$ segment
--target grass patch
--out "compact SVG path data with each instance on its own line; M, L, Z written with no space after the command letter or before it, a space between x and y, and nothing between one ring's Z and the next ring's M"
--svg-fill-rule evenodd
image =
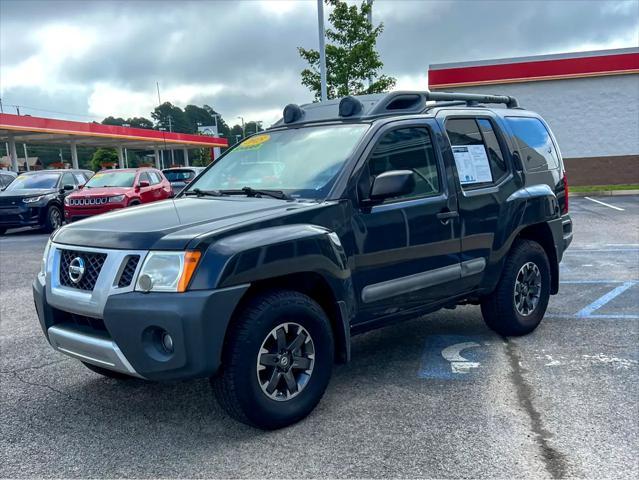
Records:
M585 193L601 191L620 190L639 190L639 184L623 184L619 185L604 185L582 186L570 186L569 189L570 192L581 193Z

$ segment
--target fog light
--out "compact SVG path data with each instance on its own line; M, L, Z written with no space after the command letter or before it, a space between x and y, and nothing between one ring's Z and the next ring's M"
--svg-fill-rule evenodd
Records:
M169 334L165 332L162 336L162 344L164 348L165 348L167 352L172 352L174 346L172 337Z

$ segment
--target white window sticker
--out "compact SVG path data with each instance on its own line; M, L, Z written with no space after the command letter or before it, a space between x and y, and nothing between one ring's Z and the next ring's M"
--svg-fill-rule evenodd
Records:
M464 185L478 183L492 182L492 175L486 151L484 145L466 145L462 146L452 146L456 165L461 184Z

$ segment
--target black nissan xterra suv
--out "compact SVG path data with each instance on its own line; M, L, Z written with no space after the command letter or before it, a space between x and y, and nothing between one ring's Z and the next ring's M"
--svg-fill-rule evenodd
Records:
M394 92L302 105L288 105L280 122L226 152L174 199L110 213L62 227L50 238L33 289L41 327L52 347L83 362L90 369L108 377L137 377L153 380L210 377L216 397L227 412L240 421L265 429L279 428L302 419L317 405L327 386L334 361L348 362L352 335L457 304L478 304L489 327L501 335L524 335L534 330L543 318L550 296L559 292L559 263L572 238L572 223L568 213L567 185L560 153L552 133L540 116L521 108L513 97L419 92Z

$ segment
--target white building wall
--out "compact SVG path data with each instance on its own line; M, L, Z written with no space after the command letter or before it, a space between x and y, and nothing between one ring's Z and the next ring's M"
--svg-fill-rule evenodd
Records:
M563 157L570 158L628 155L639 155L639 74L628 74L581 78L448 88L443 88L435 91L443 91L510 95L516 97L522 107L539 113L550 126L558 140Z

